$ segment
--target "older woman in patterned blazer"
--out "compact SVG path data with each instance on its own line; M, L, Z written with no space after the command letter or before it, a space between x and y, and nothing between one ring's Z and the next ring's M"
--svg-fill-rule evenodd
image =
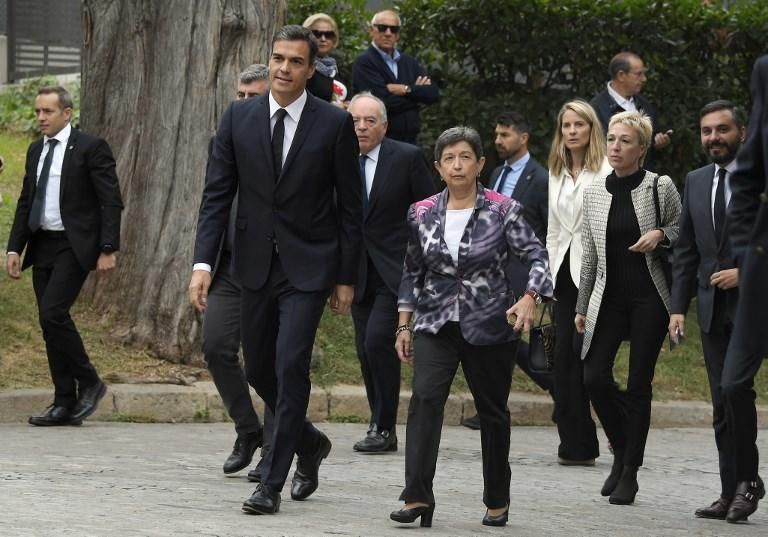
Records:
M399 319L396 346L400 360L414 364L412 392L408 415L405 471L407 484L400 497L406 505L389 516L397 522L412 522L421 516L421 526L430 526L435 502L432 488L441 433L444 407L457 366L461 364L480 418L486 513L482 521L483 525L504 526L508 520L510 473L508 458L510 442L510 416L506 405L510 387L516 339L514 331L528 330L533 322L537 303L552 296L553 287L545 249L523 217L522 206L517 202L484 187L476 180L485 162L478 132L466 127L455 127L440 134L435 147L435 165L447 187L441 193L412 205L407 216L410 234L398 299ZM510 254L525 257L531 266L527 292L520 298L513 295L505 271ZM415 336L412 348L410 321L415 312Z
M677 238L681 201L673 183L667 175L657 178L661 222L657 224L653 189L657 175L642 168L643 159L651 143L652 127L650 119L640 112L624 112L612 116L608 131L608 159L614 171L603 180L596 181L585 191L583 206L583 254L575 321L578 332L585 333L582 352L585 385L596 412L614 449L614 463L600 493L613 504L632 504L638 490L637 469L641 466L650 422L652 385L656 362L663 343L669 318L670 294L657 249L670 248ZM613 380L614 357L624 339L630 340L629 373L626 391L620 390Z

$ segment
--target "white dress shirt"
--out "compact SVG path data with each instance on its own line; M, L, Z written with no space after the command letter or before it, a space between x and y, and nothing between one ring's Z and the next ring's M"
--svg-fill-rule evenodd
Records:
M366 192L370 200L370 195L372 188L374 178L381 146L381 143L368 152L366 155L365 166L365 174Z
M614 90L608 81L607 86L608 92L612 98L616 101L618 105L626 111L637 111L633 96L627 99Z
M62 167L65 152L71 132L71 126L69 123L53 137L59 142L53 147L53 155L45 196L45 202L41 225L42 230L56 231L60 231L64 230L59 203ZM43 140L44 142L42 151L37 166L37 180L39 180L45 158L49 152L48 136L44 136Z
M272 132L277 121L275 115L278 109L284 108L287 113L284 118L284 135L282 161L284 164L288 154L298 126L299 121L307 100L307 93L305 89L298 98L287 106L281 107L274 98L270 91L268 99L270 110L270 132ZM193 271L198 270L212 271L211 265L207 263L195 263L193 266Z
M724 197L725 195L725 206L727 210L731 197L731 188L730 183L733 172L736 170L736 158L724 167L726 171ZM713 226L714 226L714 208L716 192L719 181L719 171L722 167L716 164L715 166L715 170L712 182L710 202L711 214Z

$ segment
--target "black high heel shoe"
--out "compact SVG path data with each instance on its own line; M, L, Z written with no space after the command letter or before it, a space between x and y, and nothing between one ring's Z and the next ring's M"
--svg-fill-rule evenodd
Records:
M616 487L609 497L609 503L616 505L630 505L634 503L636 495L639 489L637 478L637 467L625 466L620 479Z
M622 475L624 469L623 454L624 456L623 450L614 450L614 459L611 470L602 487L601 492L601 496L610 496L616 488Z
M409 523L414 522L417 518L421 517L420 524L421 527L431 527L435 506L434 504L427 506L420 506L408 509L402 509L391 512L390 516L391 520L401 523Z
M509 506L507 506L506 510L502 513L498 515L489 515L487 510L485 515L482 520L482 524L488 526L496 526L498 527L507 525L508 520Z

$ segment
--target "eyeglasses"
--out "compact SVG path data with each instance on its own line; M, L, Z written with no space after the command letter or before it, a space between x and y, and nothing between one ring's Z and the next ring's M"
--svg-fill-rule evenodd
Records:
M312 32L317 39L322 39L324 38L330 40L334 40L336 37L336 33L333 31L328 31L312 30Z
M394 34L400 33L401 26L397 25L375 24L373 25L379 33L385 33L388 29Z

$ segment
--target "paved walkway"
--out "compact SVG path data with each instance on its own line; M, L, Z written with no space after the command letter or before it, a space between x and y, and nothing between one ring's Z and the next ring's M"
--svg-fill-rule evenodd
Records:
M17 424L0 424L0 537L221 536L383 536L428 535L433 537L502 535L517 536L768 536L768 501L758 510L749 523L735 527L724 522L694 519L694 509L715 499L719 491L713 434L709 429L654 429L650 433L645 465L640 474L640 493L634 506L611 506L598 492L611 463L607 453L594 468L563 468L554 463L557 434L553 427L514 427L512 433L512 518L507 528L486 528L479 523L483 514L479 433L460 427L445 427L436 483L437 508L432 529L397 525L388 519L388 512L398 506L397 498L403 483L403 429L399 453L367 456L354 453L350 445L362 436L365 426L353 424L321 424L335 446L321 469L321 487L307 502L291 502L286 488L280 513L274 516L250 516L240 512L241 503L255 488L241 476L225 478L219 469L233 441L232 424L135 424L88 422L81 427L43 429ZM768 452L768 442L763 434L760 440L762 452Z

